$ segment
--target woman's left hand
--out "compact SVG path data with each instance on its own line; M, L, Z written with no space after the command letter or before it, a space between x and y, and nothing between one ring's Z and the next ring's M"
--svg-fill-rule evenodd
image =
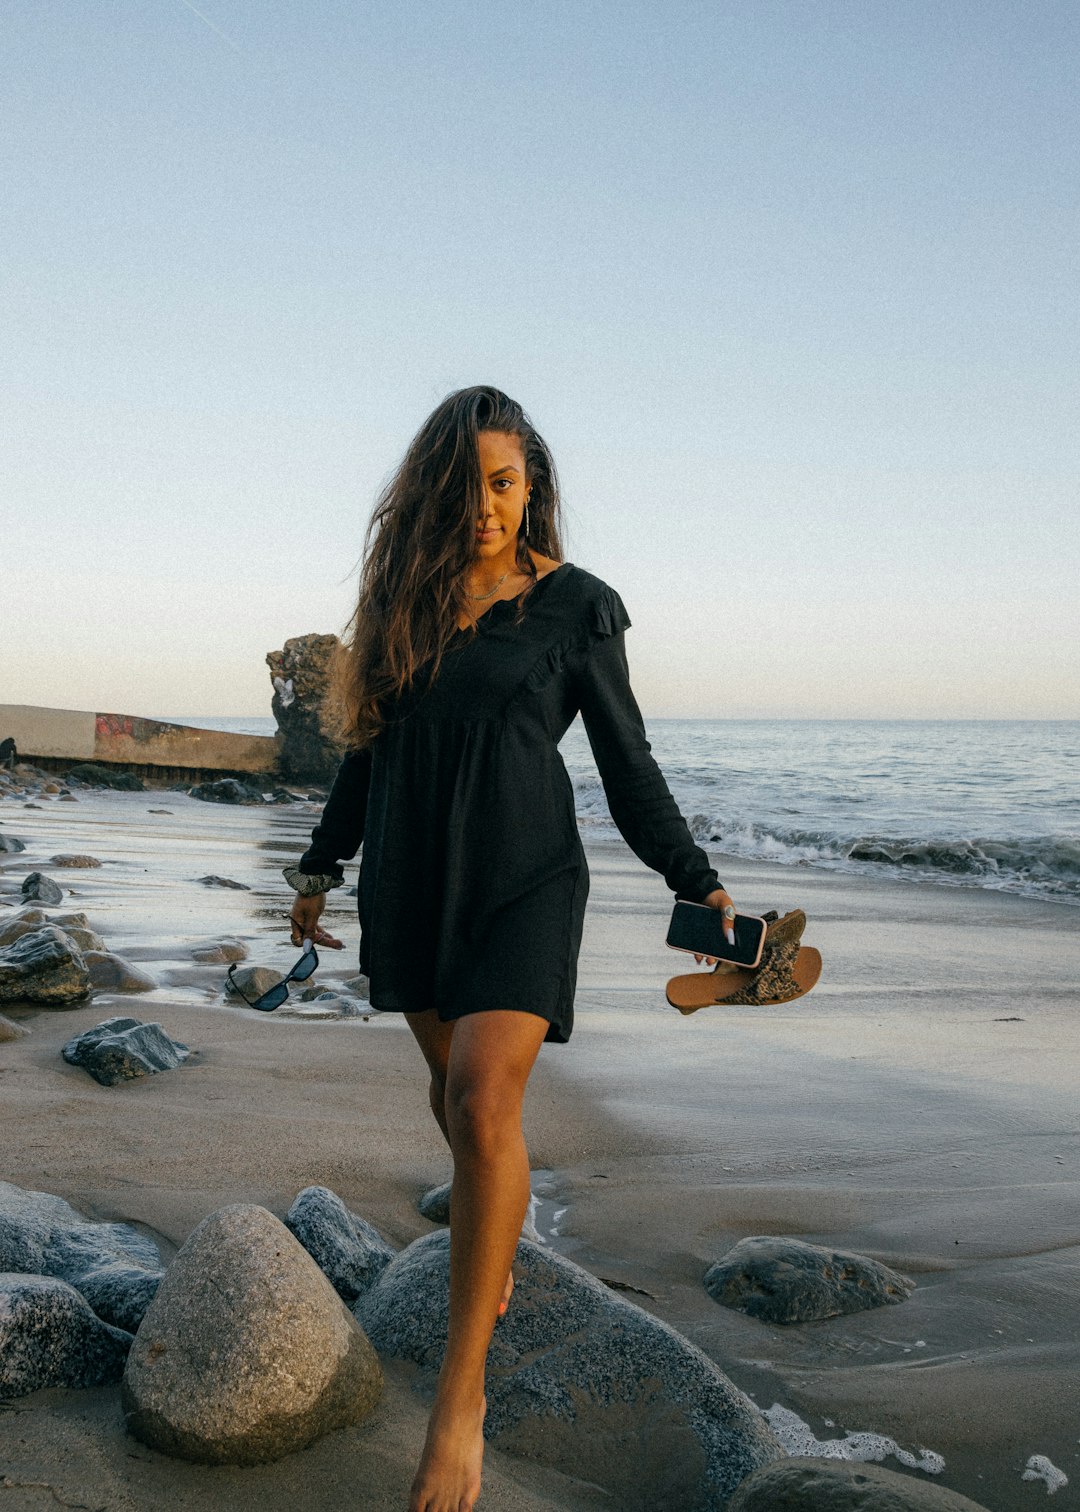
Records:
M702 900L705 905L722 911L726 907L734 908L734 903L727 891L723 889L717 889L710 893ZM730 943L734 943L733 919L729 916L725 923L725 933ZM700 964L703 960L710 965L716 965L718 958L695 953L695 960Z

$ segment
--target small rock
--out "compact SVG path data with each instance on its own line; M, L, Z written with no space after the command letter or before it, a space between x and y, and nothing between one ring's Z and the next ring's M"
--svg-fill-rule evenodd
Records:
M48 1387L82 1388L119 1382L133 1335L103 1322L74 1287L55 1277L0 1272L0 1397L15 1398Z
M233 778L225 778L216 781L199 784L188 789L189 795L202 801L231 804L262 804L263 798L261 791L252 785Z
M237 969L225 982L225 991L227 996L238 997L252 1002L283 980L283 974L271 968L260 966L248 966Z
M115 953L96 949L87 949L83 955L90 973L91 984L94 989L122 993L140 993L155 990L158 984L155 978Z
M192 959L197 962L207 964L228 964L243 961L248 955L247 945L236 939L224 939L212 945L201 947L192 952Z
M448 1225L450 1221L450 1197L453 1183L449 1181L426 1191L417 1203L420 1214L430 1221L437 1224Z
M56 795L61 791L59 783L49 782L44 785L42 791L47 794Z
M141 780L133 774L94 763L82 763L71 768L66 775L68 779L72 779L92 787L102 787L126 791L145 791L145 786Z
M70 802L74 803L79 801L75 795L68 792L63 792L59 797L58 801Z
M56 905L63 902L63 894L61 888L51 879L36 870L29 874L22 883L21 892L24 899L28 901L36 901L49 905Z
M4 1015L0 1015L0 1043L9 1042L27 1036L31 1031L26 1027L11 1020Z
M163 808L150 808L147 813L158 815L172 815L173 811Z
M89 855L67 854L59 854L50 858L49 864L62 868L79 869L91 869L100 868L103 864L99 859Z
M22 1000L43 1003L62 1003L74 1001L87 995L90 985L89 972L80 950L63 930L52 924L22 935L11 944L0 949L0 1002Z
M170 1038L159 1023L144 1023L136 1019L119 1016L107 1020L67 1042L62 1049L63 1058L70 1064L82 1067L102 1085L111 1086L121 1082L177 1068L192 1053L187 1046Z
M218 887L236 890L252 890L248 885L234 880L221 877L214 874L210 874L197 879L202 885L210 887Z
M233 1204L210 1215L195 1230L177 1254L143 1320L124 1372L121 1397L128 1431L161 1452L208 1464L256 1464L299 1450L326 1433L364 1419L382 1394L382 1369L368 1340L314 1261L277 1218L255 1205Z
M758 1469L738 1486L727 1506L727 1512L986 1512L985 1508L954 1491L873 1465L810 1457L792 1457Z
M312 1186L301 1191L294 1201L285 1220L286 1226L312 1257L345 1302L352 1303L368 1288L394 1256L395 1251L365 1219L349 1212L341 1198L326 1187Z
M155 1242L126 1223L91 1222L56 1195L22 1189L0 1181L0 1271L40 1273L63 1280L80 1292L103 1321L132 1333L136 1331L163 1273L160 1255Z
M673 1329L621 1297L567 1258L526 1240L518 1244L514 1267L516 1283L510 1308L495 1330L487 1360L485 1436L499 1447L565 1470L608 1489L614 1507L678 1508L680 1512L708 1512L725 1506L732 1491L751 1471L784 1455L764 1417L709 1358ZM448 1307L449 1232L443 1228L423 1236L397 1255L355 1304L355 1312L380 1353L411 1360L433 1373L440 1367L445 1349Z
M36 810L40 811L42 807L41 805L31 802L27 802L23 804L24 809Z
M758 1236L743 1239L705 1273L704 1286L716 1302L770 1323L792 1323L810 1321L856 1312L883 1305L904 1302L914 1289L915 1283L877 1261L851 1253L836 1251L787 1237Z
M5 853L12 854L24 852L26 848L25 843L17 837L0 833L0 853Z
M369 978L365 975L361 974L347 980L344 984L347 989L363 999L368 1000L370 996L370 987Z

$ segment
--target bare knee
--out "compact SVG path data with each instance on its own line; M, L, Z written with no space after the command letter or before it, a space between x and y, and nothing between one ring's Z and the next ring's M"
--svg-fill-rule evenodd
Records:
M501 1078L488 1077L478 1081L459 1081L446 1088L444 1103L449 1131L455 1147L467 1147L479 1154L489 1153L505 1146L507 1137L521 1132L522 1114L520 1093L516 1087L509 1085Z

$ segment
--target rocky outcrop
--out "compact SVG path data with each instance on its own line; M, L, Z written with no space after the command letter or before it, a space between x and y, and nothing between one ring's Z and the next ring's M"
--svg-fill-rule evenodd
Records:
M985 1508L954 1491L873 1465L818 1458L790 1458L757 1470L740 1485L728 1503L727 1512L986 1512Z
M21 1000L52 1005L58 1005L79 1000L87 995L90 983L89 972L82 954L68 935L56 925L47 925L21 935L11 944L0 948L0 1002Z
M160 1282L162 1271L160 1255L153 1241L127 1224L89 1221L61 1198L52 1194L26 1190L0 1181L0 1271L25 1273L56 1278L75 1288L103 1321L133 1334Z
M278 768L286 781L311 782L332 782L344 753L336 742L326 717L326 705L332 659L338 644L337 636L312 634L287 640L282 650L266 654L273 686L272 710L282 737Z
M488 1357L486 1434L497 1446L563 1469L608 1488L615 1506L646 1506L692 1512L715 1512L750 1471L783 1455L781 1446L760 1413L711 1360L669 1326L622 1299L572 1261L525 1240L518 1245L515 1267L516 1284L509 1311L497 1326ZM431 1371L439 1369L445 1348L448 1306L449 1232L440 1229L419 1239L397 1255L355 1305L355 1312L380 1352L411 1360Z
M61 1050L64 1060L85 1070L100 1084L108 1086L178 1068L192 1053L188 1046L170 1038L159 1023L145 1023L133 1018L118 1016L105 1021L68 1041Z
M761 1236L743 1239L707 1271L703 1281L707 1291L718 1303L770 1323L796 1323L822 1319L906 1301L916 1283L881 1263L856 1254L828 1249L788 1237Z
M372 1284L394 1257L395 1251L369 1222L349 1211L340 1197L325 1187L312 1186L300 1191L285 1218L285 1225L312 1257L342 1299L351 1304Z
M278 1219L261 1207L236 1203L205 1218L180 1249L142 1323L127 1362L122 1385L122 1403L129 1431L156 1449L186 1459L215 1464L254 1464L297 1451L327 1432L362 1420L382 1395L382 1372L371 1344L317 1265Z
M88 1387L115 1383L121 1378L132 1335L106 1323L94 1313L81 1294L62 1280L47 1276L0 1272L0 1398L18 1397L47 1387Z
M69 769L66 775L68 779L93 787L102 787L126 791L145 791L145 784L136 776L123 770L117 770L95 763L81 763Z

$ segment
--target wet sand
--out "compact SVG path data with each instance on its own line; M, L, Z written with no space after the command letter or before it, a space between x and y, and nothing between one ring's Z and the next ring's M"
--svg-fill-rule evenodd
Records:
M1047 1485L1021 1479L1029 1456L1043 1454L1071 1479L1053 1506L1073 1506L1080 1486L1080 1207L1078 1203L1080 910L982 890L891 883L712 857L743 908L805 906L826 973L811 997L780 1009L711 1008L685 1019L663 1000L666 977L695 963L663 946L671 899L664 884L622 847L588 845L592 878L572 1043L545 1047L528 1092L527 1127L539 1198L535 1221L545 1239L687 1334L760 1404L793 1409L821 1441L869 1430L945 1458L938 1481L999 1512L1042 1504ZM396 1015L334 1023L293 1023L221 1003L222 967L195 966L190 951L225 934L245 939L254 961L283 967L294 958L281 917L289 898L278 868L298 855L319 808L233 810L158 791L0 804L0 826L28 842L26 854L0 857L0 919L17 904L18 882L37 865L57 879L114 950L147 966L162 985L135 998L97 994L90 1005L64 1011L12 1011L34 1032L0 1048L5 1140L0 1178L60 1194L94 1217L131 1220L153 1233L168 1257L203 1216L228 1201L258 1201L282 1216L303 1185L326 1183L398 1244L428 1230L414 1199L449 1172L449 1158L428 1111L418 1050ZM273 1466L226 1471L176 1465L122 1435L116 1391L38 1393L0 1414L0 1467L12 1481L44 1481L65 1499L113 1507L363 1506L402 1508L422 1434L425 1408L407 1370L395 1367L376 1418ZM871 1254L914 1276L919 1287L905 1305L798 1327L771 1327L716 1306L700 1285L704 1269L740 1236L782 1232ZM117 1011L157 1021L200 1053L180 1071L109 1090L59 1059L64 1040ZM596 1490L490 1452L484 1505L496 1508L611 1506ZM356 971L355 901L337 892L328 921L348 949L322 952L321 982ZM55 852L90 852L106 863L97 871L65 872L44 865ZM251 892L204 888L195 880L210 872L248 883ZM36 1509L47 1492L9 1489L4 1507Z

